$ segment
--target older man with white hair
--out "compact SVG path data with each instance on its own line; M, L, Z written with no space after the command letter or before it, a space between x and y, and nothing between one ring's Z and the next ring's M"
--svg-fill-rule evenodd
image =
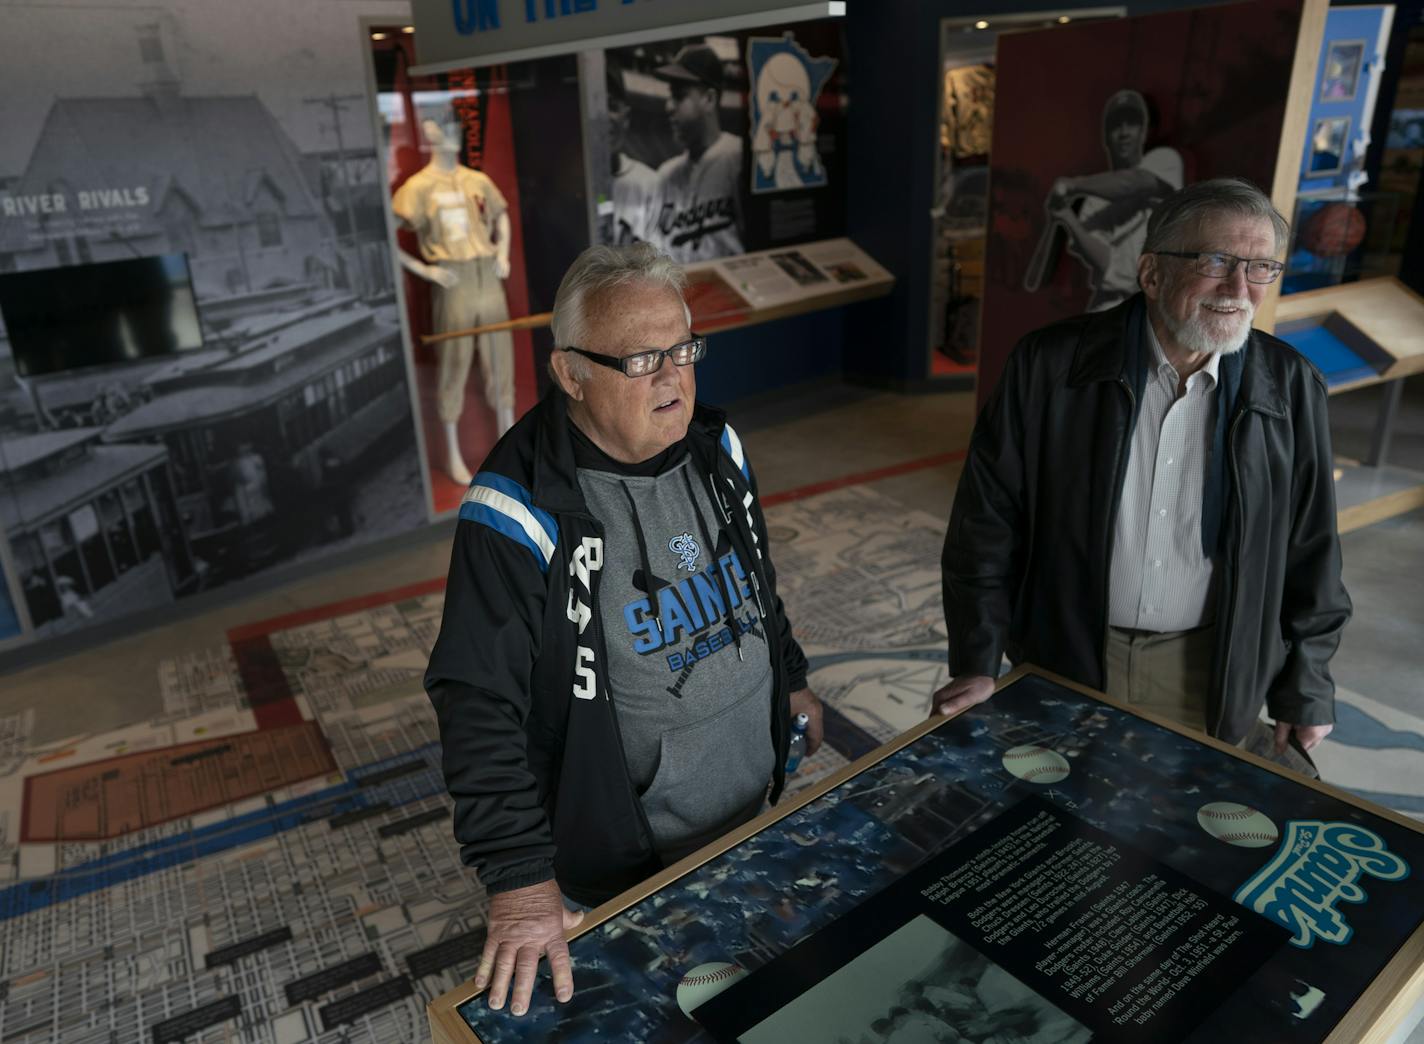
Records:
M1163 200L1151 218L1137 270L1141 292L1109 311L1072 318L1031 333L1017 346L976 426L951 515L942 559L952 682L934 696L934 711L950 714L989 697L1002 655L1042 666L1131 704L1315 774L1305 753L1324 738L1334 722L1334 685L1328 667L1352 608L1341 579L1325 382L1317 370L1287 344L1251 327L1255 312L1281 271L1289 228L1262 190L1240 179L1218 179L1192 185ZM1274 725L1259 723L1263 706Z
M578 256L560 284L553 311L553 390L500 441L476 474L460 508L443 619L425 682L439 718L446 781L455 803L454 826L464 862L476 869L490 896L489 934L475 980L498 1009L512 992L512 1013L527 1011L539 958L548 955L556 997L567 1001L573 986L564 932L581 918L562 899L591 905L609 898L755 816L783 787L791 717L806 712L810 750L821 741L821 709L806 683L807 664L779 599L756 482L741 442L721 411L696 403L694 364L706 354L706 341L691 331L681 268L649 245L592 248Z

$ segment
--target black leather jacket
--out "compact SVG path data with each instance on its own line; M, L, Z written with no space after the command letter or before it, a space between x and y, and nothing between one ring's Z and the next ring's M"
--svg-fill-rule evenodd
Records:
M1127 376L1129 319L1140 295L1111 310L1065 320L1030 334L1014 349L999 384L979 417L952 510L942 559L951 674L995 676L1005 651L1014 663L1030 662L1096 689L1104 688L1111 542L1129 451L1135 400ZM1216 649L1207 708L1208 732L1232 744L1246 736L1264 703L1271 718L1298 725L1334 722L1334 682L1327 668L1352 609L1342 582L1325 383L1314 367L1282 341L1254 330L1247 344L1240 389L1227 426L1226 506L1218 564Z

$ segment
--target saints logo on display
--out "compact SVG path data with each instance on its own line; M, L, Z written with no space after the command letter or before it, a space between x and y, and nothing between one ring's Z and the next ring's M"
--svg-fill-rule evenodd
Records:
M680 560L677 567L694 573L697 568L696 562L701 548L690 533L684 533L672 538L668 545L669 550L678 556Z

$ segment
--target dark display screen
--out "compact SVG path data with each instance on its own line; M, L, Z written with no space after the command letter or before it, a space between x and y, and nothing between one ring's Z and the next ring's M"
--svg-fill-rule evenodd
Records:
M35 376L67 370L130 362L202 347L202 334L185 254L168 254L163 256L0 274L0 311L10 338L16 371L20 376Z

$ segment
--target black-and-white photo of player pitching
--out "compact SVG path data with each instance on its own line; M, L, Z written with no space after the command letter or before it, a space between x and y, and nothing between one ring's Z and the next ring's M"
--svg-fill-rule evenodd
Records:
M1100 312L1118 304L1137 291L1137 263L1152 211L1163 198L1183 186L1183 160L1176 149L1166 146L1145 149L1151 123L1146 99L1137 90L1121 89L1109 97L1104 107L1102 121L1103 144L1110 168L1096 173L1056 177L1044 205L1046 221L1024 275L1023 288L1033 293L1049 281L1064 248L1088 269L1092 290L1087 310Z

